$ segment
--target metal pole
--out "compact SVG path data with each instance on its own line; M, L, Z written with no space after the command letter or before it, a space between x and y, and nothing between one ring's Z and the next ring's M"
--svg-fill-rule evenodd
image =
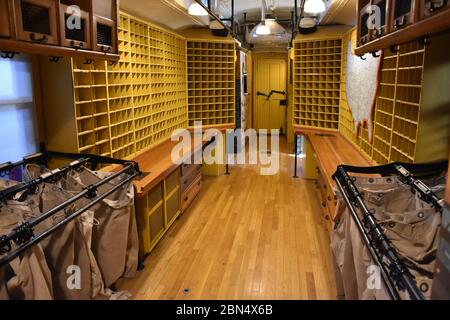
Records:
M296 39L295 38L296 30L298 15L298 0L294 0L294 13L293 22L292 31L293 29L292 36L292 40Z
M298 178L297 172L297 168L298 164L297 165L298 159L298 135L296 134L294 134L294 150L295 156L294 173L294 178Z
M203 4L201 0L193 0L197 3L204 9L208 12L209 15L221 24L224 28L228 30L235 39L240 41L239 39L232 29L228 26L213 12L206 6Z
M233 34L235 30L235 25L234 21L235 15L235 11L234 0L232 0L231 3L231 9L232 13L231 18L231 29L233 30Z

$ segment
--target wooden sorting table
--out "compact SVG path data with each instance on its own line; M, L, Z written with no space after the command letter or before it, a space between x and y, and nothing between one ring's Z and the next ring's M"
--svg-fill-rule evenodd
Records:
M298 136L304 136L306 139L305 147L306 155L304 173L304 177L307 179L317 180L317 185L323 208L325 209L325 218L327 221L327 226L330 232L333 228L333 223L339 219L339 215L335 213L337 200L334 190L336 185L332 177L339 165L366 166L372 166L371 161L364 156L357 148L344 137L339 132L315 129L294 128L295 142L297 146ZM294 172L294 176L297 177L297 157L296 157Z

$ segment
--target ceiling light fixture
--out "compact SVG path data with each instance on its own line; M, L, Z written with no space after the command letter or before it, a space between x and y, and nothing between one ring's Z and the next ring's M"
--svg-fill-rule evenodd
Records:
M208 16L208 13L199 3L195 2L196 3L192 3L189 7L188 13L193 16Z
M318 14L324 12L326 9L325 5L323 1L324 0L306 0L305 6L304 7L304 11L307 13L314 14Z
M256 28L256 35L270 35L271 33L271 32L270 28L266 25L265 21L262 21Z

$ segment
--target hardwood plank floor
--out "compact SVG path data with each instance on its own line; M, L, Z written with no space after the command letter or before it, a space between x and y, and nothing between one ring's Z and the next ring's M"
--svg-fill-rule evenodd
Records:
M231 175L205 179L202 190L187 212L175 223L145 261L145 268L136 278L119 282L117 288L130 291L136 299L335 299L335 289L328 233L319 213L322 209L316 195L314 181L292 178L294 159L287 151L293 149L282 140L280 144L280 172L274 176L260 176L259 165L231 166Z

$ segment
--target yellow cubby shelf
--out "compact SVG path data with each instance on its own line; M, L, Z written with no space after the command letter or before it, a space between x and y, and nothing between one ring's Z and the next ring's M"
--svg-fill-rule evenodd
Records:
M384 49L381 69L379 75L379 85L374 112L372 140L369 139L367 127L361 127L355 130L352 116L346 100L345 83L345 58L343 62L341 92L341 109L339 130L346 138L352 142L376 164L384 164L398 161L407 163L428 162L448 157L448 140L450 136L450 116L448 108L442 109L442 101L450 99L450 92L444 88L450 73L450 67L446 69L435 68L446 59L444 49L450 40L450 34L435 37L430 45L424 46L417 42L413 42L400 45L398 53ZM351 32L344 37L343 53L346 57L346 44L351 36ZM434 94L439 91L439 95Z
M229 125L235 125L235 65L236 53L235 42L228 40L221 41L205 40L188 40L187 47L188 118L189 120L189 126L193 127L196 121L201 121L204 126Z
M46 117L53 123L48 127L49 149L71 152L84 152L120 158L131 158L137 153L169 137L175 129L188 127L186 41L183 37L121 11L119 20L118 37L120 60L113 64L100 60L87 64L85 60L67 59L57 65L41 58L44 78L43 86L48 89L44 96L46 103ZM65 124L67 128L67 140L57 138L62 129L59 124ZM66 94L64 99L56 97L51 92L56 87ZM72 101L67 101L67 96L73 97ZM64 106L64 112L60 111L60 106ZM71 104L72 108L65 105Z
M334 39L322 39L298 40L294 41L293 100L294 98L293 111L293 125L297 127L318 128L332 130L338 130L339 124L341 81L342 43L342 39L338 38Z

